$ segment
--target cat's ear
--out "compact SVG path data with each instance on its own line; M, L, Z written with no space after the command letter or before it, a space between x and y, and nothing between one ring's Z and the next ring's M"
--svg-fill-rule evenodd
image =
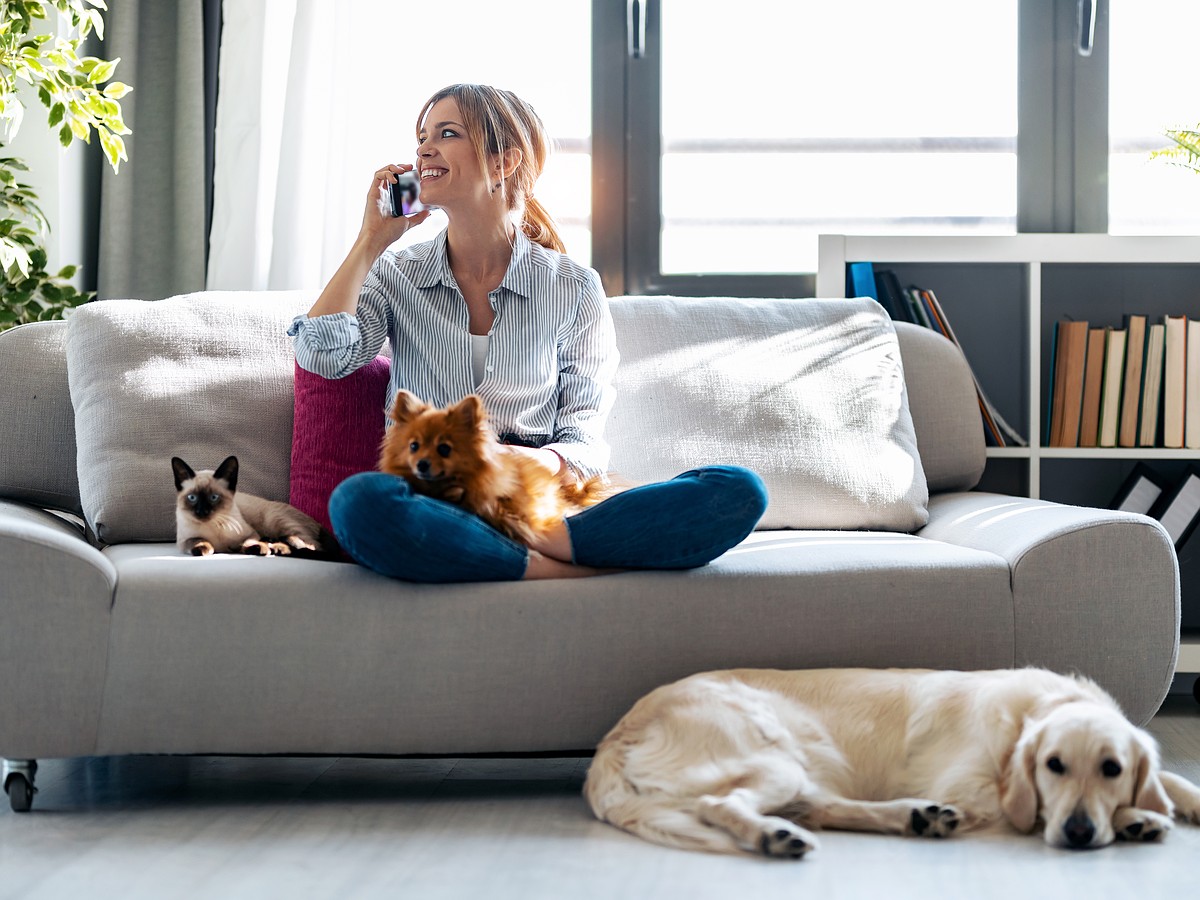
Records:
M451 416L469 427L476 427L485 419L485 410L481 400L475 393L465 397L456 404L449 408L448 412Z
M171 462L174 475L174 479L176 490L181 490L184 482L194 477L195 473L191 467L179 457L172 457Z
M403 424L409 421L418 414L429 407L413 394L406 390L399 390L396 395L391 410L391 417L397 424Z
M236 491L238 475L238 460L236 456L228 456L220 465L214 473L215 478L225 481L230 491Z

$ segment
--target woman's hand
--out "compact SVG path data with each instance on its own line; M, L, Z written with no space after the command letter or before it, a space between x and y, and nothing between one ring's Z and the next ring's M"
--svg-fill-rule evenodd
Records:
M398 180L398 175L414 170L411 164L387 164L375 172L373 183L367 199L360 236L375 252L376 257L409 230L424 221L430 215L430 210L426 209L407 216L393 217L390 211L390 185Z
M424 221L429 216L430 210L423 210L408 216L392 217L390 213L389 185L397 180L398 174L413 170L412 165L394 165L390 164L376 171L368 198L359 236L343 262L308 313L309 317L339 313L354 314L357 308L358 297L370 268L381 254L408 230Z

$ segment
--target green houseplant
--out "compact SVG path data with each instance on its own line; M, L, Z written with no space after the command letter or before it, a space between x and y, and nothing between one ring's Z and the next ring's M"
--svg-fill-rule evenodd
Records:
M58 131L59 142L65 147L80 139L88 144L94 130L105 156L115 173L127 157L122 135L131 133L124 123L119 100L132 88L120 82L110 81L119 61L79 55L81 43L94 31L102 41L104 0L0 0L0 115L5 139L10 141L20 127L26 110L17 95L18 79L32 86L48 111L47 126ZM29 170L21 160L5 155L0 160L0 330L27 322L57 318L94 295L77 291L69 282L77 268L68 265L56 273L46 272L47 258L44 242L50 226L38 203L36 193L17 174ZM33 31L53 13L59 16L59 34Z
M1151 152L1151 159L1162 159L1174 164L1188 168L1195 172L1200 173L1200 123L1193 129L1168 129L1164 132L1168 138L1173 141L1173 145Z

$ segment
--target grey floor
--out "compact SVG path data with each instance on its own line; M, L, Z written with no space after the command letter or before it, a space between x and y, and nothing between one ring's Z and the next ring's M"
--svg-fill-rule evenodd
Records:
M407 760L280 758L138 757L42 762L33 812L19 815L0 808L0 898L329 898L762 898L975 898L1195 896L1200 877L1200 828L1178 825L1163 845L1116 845L1100 851L1074 852L1050 849L1040 839L1001 832L935 841L825 832L820 850L799 862L704 855L655 847L593 820L580 795L587 759L469 759ZM1151 724L1169 768L1200 783L1200 707L1187 697L1172 697Z

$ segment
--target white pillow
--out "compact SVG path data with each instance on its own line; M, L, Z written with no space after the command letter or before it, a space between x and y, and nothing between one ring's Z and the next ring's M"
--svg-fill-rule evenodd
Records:
M75 414L80 497L84 514L95 535L104 543L174 540L175 490L170 458L178 455L196 469L216 467L229 454L240 457L239 489L275 500L288 500L293 408L293 351L286 329L294 316L312 305L314 292L212 292L179 296L157 301L121 300L98 301L79 307L68 319L66 349L69 387Z
M890 317L871 299L770 299L627 297L610 301L621 359L615 381L616 397L606 434L612 446L612 469L638 482L668 479L689 468L710 464L736 464L755 470L766 482L770 504L758 528L916 530L927 522L928 491L908 406L900 352Z

